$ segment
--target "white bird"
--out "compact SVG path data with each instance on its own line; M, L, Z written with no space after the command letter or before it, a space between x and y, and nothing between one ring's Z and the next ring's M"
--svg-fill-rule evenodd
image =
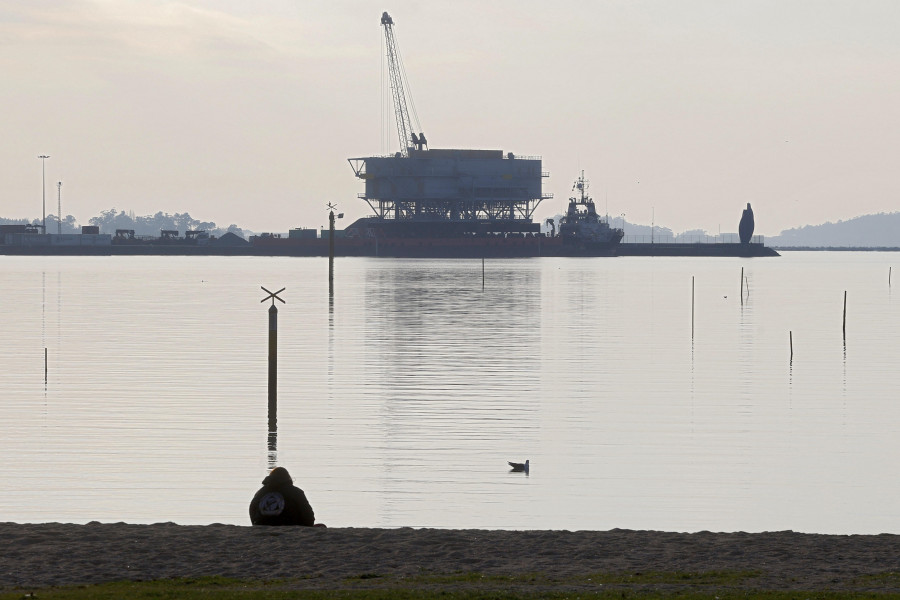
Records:
M529 460L526 460L525 463L520 463L508 462L511 468L511 471L516 472L522 472L529 473Z

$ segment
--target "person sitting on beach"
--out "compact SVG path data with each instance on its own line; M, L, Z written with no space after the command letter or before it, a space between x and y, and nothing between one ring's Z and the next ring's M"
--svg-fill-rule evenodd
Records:
M250 504L249 511L252 525L270 525L274 526L287 525L314 526L314 513L303 491L294 485L291 477L286 469L282 467L277 467L262 481L263 486L255 495Z

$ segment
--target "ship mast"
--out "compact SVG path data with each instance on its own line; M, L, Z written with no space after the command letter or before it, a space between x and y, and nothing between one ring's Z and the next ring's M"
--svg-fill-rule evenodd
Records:
M579 177L573 185L573 190L579 190L580 198L580 204L586 204L588 183L584 176L584 169ZM575 201L575 198L571 199Z
M417 135L414 131L407 106L407 95L405 89L408 85L403 82L407 79L393 32L393 21L388 13L384 12L381 19L381 23L384 29L384 35L390 82L392 92L397 131L402 156L407 157L411 147L421 151L427 144L424 134L421 129L412 99L410 94L410 105L420 133Z

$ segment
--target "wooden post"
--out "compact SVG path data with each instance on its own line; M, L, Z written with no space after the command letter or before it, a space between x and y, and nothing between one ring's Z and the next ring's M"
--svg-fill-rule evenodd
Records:
M792 337L792 331L789 331L789 338L790 352L790 356L791 362L793 357Z
M286 302L276 294L283 292L285 288L273 293L261 286L264 291L268 294L261 302L271 299L272 304L269 310L268 361L268 414L269 428L270 432L274 432L277 428L276 424L277 418L277 317L278 310L275 304L275 299L284 303Z
M333 293L333 280L334 260L335 216L333 210L329 212L329 291Z
M846 339L846 320L847 298L847 292L845 289L844 293L843 316L843 323L842 328L844 340Z
M268 406L269 414L272 415L277 411L277 315L278 311L273 301L272 305L268 311L269 315L268 357Z
M47 384L48 380L48 351L46 347L45 348L44 356L45 368L45 385Z
M694 295L695 297L694 290L694 276L692 276L692 293L691 316L691 328L692 340L694 337Z

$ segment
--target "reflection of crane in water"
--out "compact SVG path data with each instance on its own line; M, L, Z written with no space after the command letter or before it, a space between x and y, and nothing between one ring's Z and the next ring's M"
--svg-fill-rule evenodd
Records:
M421 132L417 135L414 131L407 106L407 99L406 90L409 86L407 78L393 32L393 21L388 13L384 12L381 19L381 23L384 28L384 35L390 82L392 92L397 131L402 156L407 157L411 141L413 149L422 150L427 147L427 142L420 125L411 94L409 100L409 105L412 109L412 115L415 120L416 129Z

